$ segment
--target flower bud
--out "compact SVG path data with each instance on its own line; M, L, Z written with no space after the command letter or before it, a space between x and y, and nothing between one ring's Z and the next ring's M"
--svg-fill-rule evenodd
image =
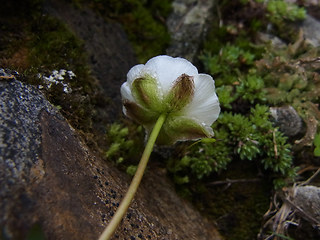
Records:
M162 55L150 59L145 65L141 64L137 65L130 69L127 75L127 81L121 85L121 92L123 103L123 113L145 127L148 133L150 133L155 123L161 114L166 114L166 119L157 140L157 144L171 144L177 141L186 140L193 140L205 137L209 137L213 136L211 125L218 118L220 111L219 101L215 91L215 87L213 78L206 74L199 74L197 68L188 61L182 58L175 58Z

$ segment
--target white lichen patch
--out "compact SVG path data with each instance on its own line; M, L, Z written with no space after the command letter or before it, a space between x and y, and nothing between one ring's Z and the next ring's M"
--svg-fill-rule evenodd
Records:
M46 89L50 89L54 84L57 85L62 85L63 89L63 92L68 94L72 92L72 90L69 83L66 82L66 80L70 80L77 76L72 72L73 71L62 69L58 70L53 70L52 72L48 77L40 73L38 74L38 78L43 80L43 85L38 85L39 89L43 89L45 87Z

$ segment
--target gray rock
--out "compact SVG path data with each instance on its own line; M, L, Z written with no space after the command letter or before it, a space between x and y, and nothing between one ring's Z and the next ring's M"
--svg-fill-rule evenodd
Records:
M288 232L290 236L295 237L299 236L306 237L309 239L319 239L320 235L320 188L315 186L307 185L299 185L288 188L284 188L275 195L273 204L275 209L271 208L265 216L266 222L258 235L258 239L271 239L277 234L287 236ZM276 199L281 196L282 203ZM316 176L315 174L312 178Z
M286 136L291 137L293 137L297 135L303 131L303 123L301 118L296 111L292 106L285 106L281 107L271 107L270 110L271 115L274 119L276 126L278 126L281 132L283 132Z
M212 18L213 14L212 8L216 1L214 0L176 0L172 2L173 10L172 14L168 17L167 22L167 26L169 31L171 35L171 44L167 50L167 54L173 56L177 56L185 58L191 61L193 61L206 34L208 26L207 25L209 19Z
M12 201L8 198L8 194L15 191L15 187L28 184L28 179L27 177L30 173L30 167L38 162L41 142L41 132L38 120L40 112L44 109L49 113L56 114L55 110L35 88L26 85L18 81L15 80L11 81L1 81L0 84L0 167L0 180L1 184L0 193L0 212L4 213L5 206Z
M107 22L101 17L88 8L78 9L64 1L58 0L47 0L45 8L48 13L65 23L76 36L84 42L84 46L88 57L88 62L91 68L93 77L94 75L101 86L105 96L106 96L110 99L110 103L108 106L104 106L108 111L108 118L110 122L115 121L122 112L120 90L121 84L126 81L126 74L133 65L137 64L137 60L125 33L120 24L113 22Z
M0 78L0 199L0 225L3 236L7 239L25 239L29 230L34 224L38 223L47 239L96 239L113 216L128 187L129 180L127 175L120 172L109 162L104 161L87 147L76 132L68 123L44 97L38 89L20 82L12 78ZM181 199L176 195L174 187L159 170L151 165L129 210L115 234L114 239L188 239L192 240L221 239L214 225L206 220L186 202Z
M287 47L286 43L279 38L279 37L272 35L268 33L259 32L257 35L257 40L265 44L269 43L271 44L273 48L278 49L285 49L283 48Z
M306 186L300 186L295 188L295 195L293 199L293 201L299 209L301 209L303 212L299 214L305 214L301 216L307 219L305 220L309 220L312 224L316 225L318 224L320 228L320 188L315 186L308 185Z
M309 15L307 15L306 18L299 26L303 31L306 42L310 44L314 47L316 47L320 46L320 22L316 19Z

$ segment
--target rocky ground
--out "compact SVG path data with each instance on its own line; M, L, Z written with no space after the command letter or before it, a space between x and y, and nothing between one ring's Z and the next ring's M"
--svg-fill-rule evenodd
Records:
M230 4L229 9L225 10L223 1L176 0L168 3L171 7L168 16L162 14L166 0L157 5L153 16L170 33L170 40L160 31L155 30L157 37L142 33L157 29L135 20L126 7L119 6L110 1L38 1L26 0L14 4L9 1L1 3L0 18L0 213L1 239L33 239L33 229L43 239L96 239L114 213L130 181L130 177L104 156L111 144L107 126L118 121L128 125L131 130L136 128L123 118L119 89L129 69L143 59L141 52L151 46L161 45L161 50L156 49L154 54L165 54L187 58L205 72L206 66L200 57L210 43L206 42L216 23L221 27L228 25L226 43L240 34L249 20L259 17L265 9L252 0L244 7L238 3ZM171 155L179 156L187 150L180 145L167 149L157 149L143 182L133 203L113 239L304 239L316 239L320 237L319 161L319 157L313 156L314 140L319 128L319 89L308 89L309 105L298 105L308 110L308 117L300 115L298 107L270 103L272 120L289 139L296 157L292 167L300 167L296 181L290 182L281 189L274 190L270 179L276 174L270 170L266 171L255 161L244 162L234 155L234 159L227 169L215 172L201 182L197 180L188 186L177 184L177 175L164 163ZM291 23L287 36L276 35L276 23L255 35L255 43L271 44L276 49L290 48L291 56L298 55L305 43L310 44L315 52L320 45L320 1L289 1L305 7L307 14L304 20ZM308 71L312 72L316 86L319 73L319 56L310 55L291 60L282 68L277 61L261 60L256 66L277 69L277 75L301 69L308 75ZM237 101L233 103L241 114L249 107L248 102ZM135 15L146 15L142 8ZM138 49L133 39L139 42L142 47ZM216 74L215 79L218 84L220 75ZM141 33L142 40L135 37ZM217 37L223 33L215 31Z

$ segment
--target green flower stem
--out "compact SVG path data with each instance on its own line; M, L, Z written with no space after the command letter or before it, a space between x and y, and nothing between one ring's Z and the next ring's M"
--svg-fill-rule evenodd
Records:
M100 240L109 240L115 231L127 210L135 194L143 176L146 167L151 153L156 140L163 124L166 118L166 114L162 114L158 119L152 131L145 148L140 161L138 167L134 176L127 192L115 214L111 221L105 229L99 239Z

